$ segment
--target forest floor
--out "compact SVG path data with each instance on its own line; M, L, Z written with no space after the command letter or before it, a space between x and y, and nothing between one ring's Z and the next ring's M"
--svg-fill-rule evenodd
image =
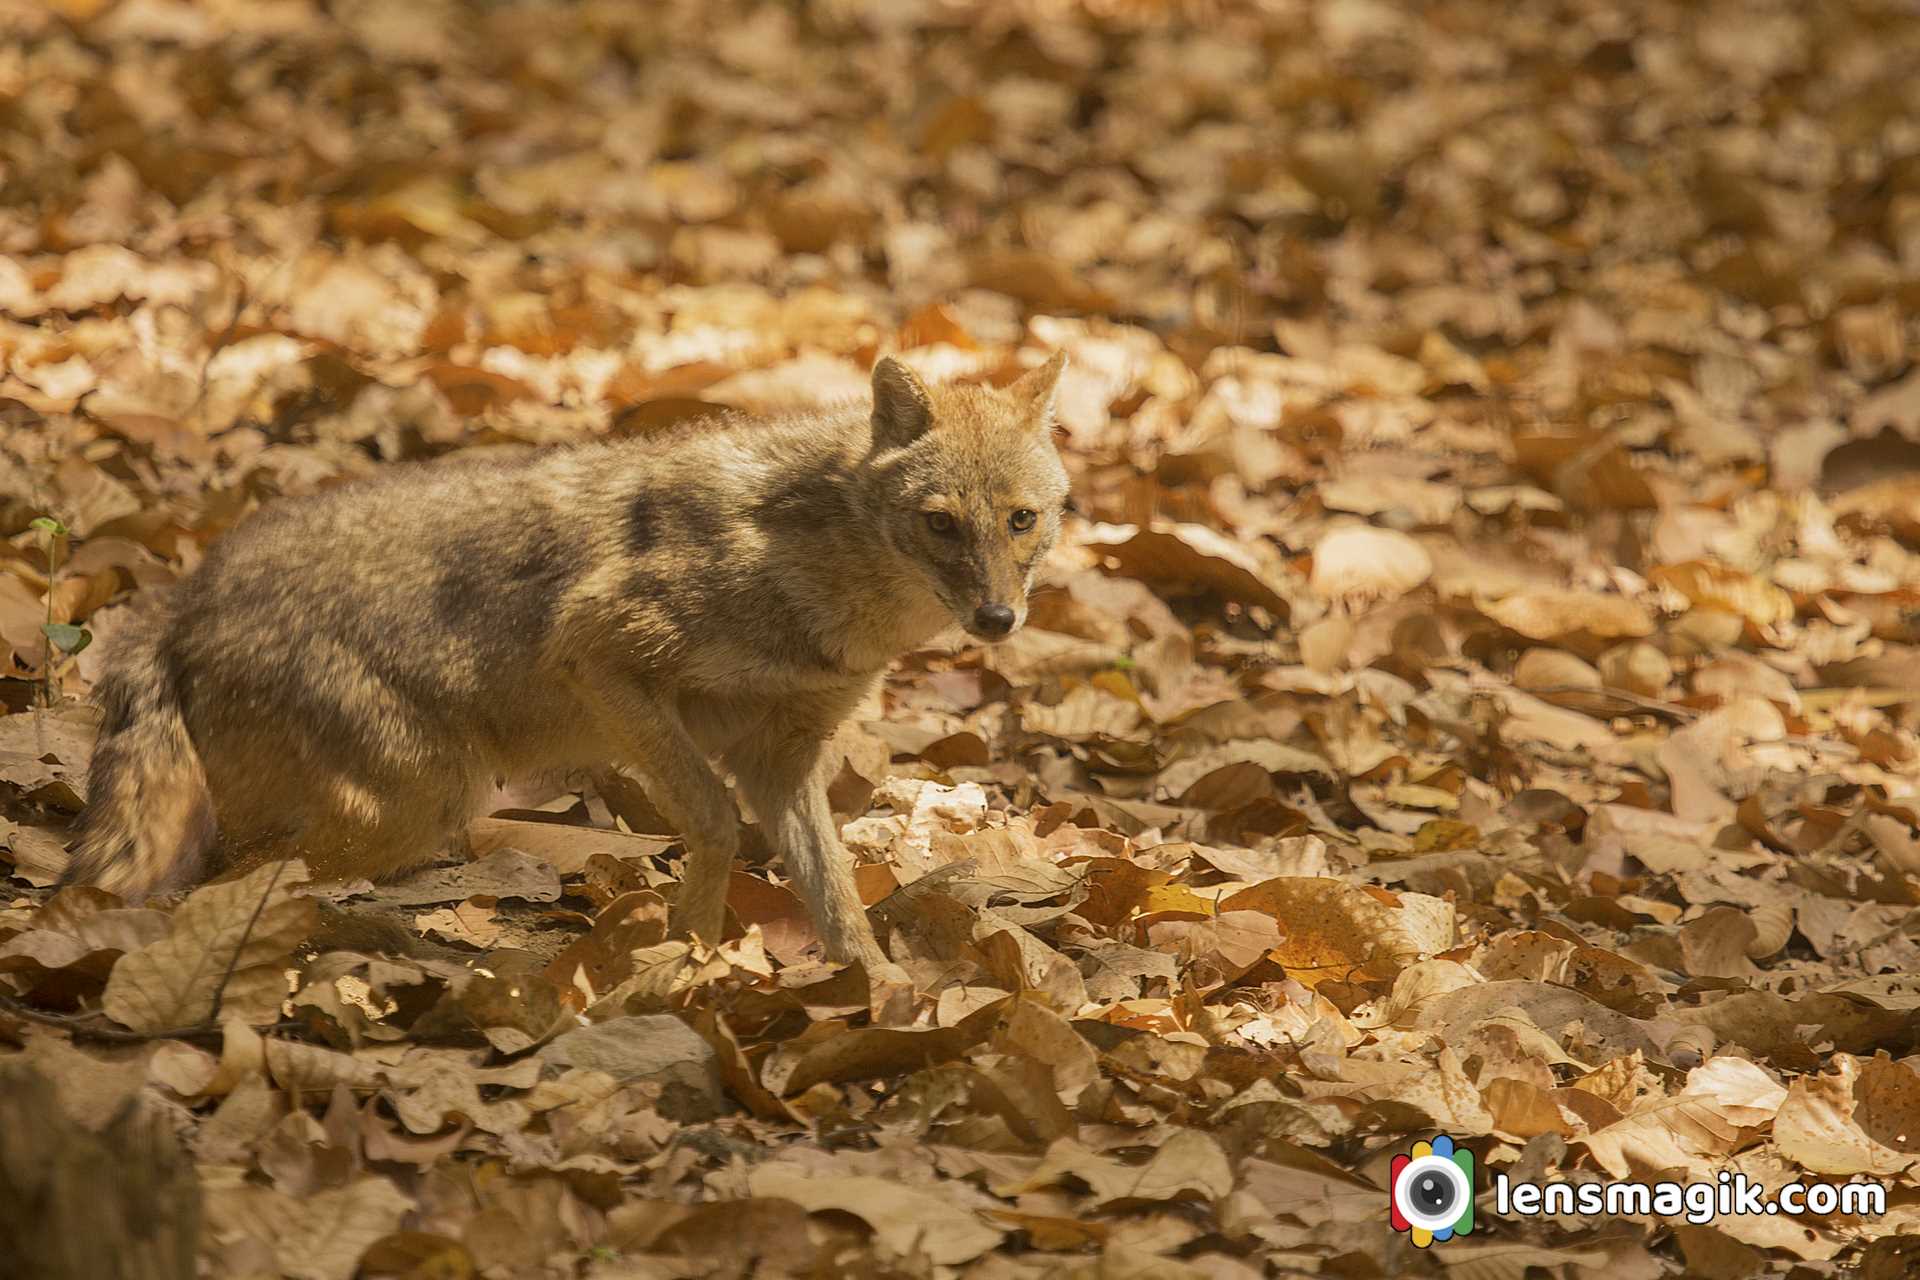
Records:
M52 1082L57 1151L113 1147L128 1102L191 1156L202 1275L490 1277L1399 1277L1908 1276L1920 1251L1920 623L1920 25L1902 3L1274 0L851 0L553 4L353 0L8 0L0 9L0 872L0 1062ZM1024 631L996 648L944 643L904 658L841 749L835 797L881 930L922 993L911 1025L873 1025L859 974L829 967L776 859L735 873L735 936L714 952L663 937L681 849L635 785L610 775L481 820L476 860L396 885L308 886L293 868L141 907L55 884L85 784L93 687L129 614L256 505L417 459L657 432L722 407L764 411L861 397L876 356L897 352L929 377L1007 381L1057 348L1071 356L1058 407L1077 503ZM1884 1187L1885 1212L1521 1216L1499 1212L1490 1181L1715 1181ZM1481 1200L1472 1231L1422 1249L1388 1222L1393 1158L1442 1133L1473 1154ZM382 957L341 945L319 904L403 913L421 953Z

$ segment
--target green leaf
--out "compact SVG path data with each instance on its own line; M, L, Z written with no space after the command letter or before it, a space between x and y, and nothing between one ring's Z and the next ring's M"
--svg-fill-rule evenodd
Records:
M90 644L93 637L90 631L77 625L65 623L42 624L42 630L51 644L69 656L76 654L83 650Z
M33 519L30 523L30 528L44 532L56 537L65 535L69 533L69 529L57 519L49 516L43 516Z

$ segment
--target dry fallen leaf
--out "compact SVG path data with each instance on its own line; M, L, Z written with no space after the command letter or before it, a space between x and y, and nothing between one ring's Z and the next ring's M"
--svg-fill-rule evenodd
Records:
M1284 938L1271 954L1297 980L1309 988L1325 981L1347 979L1364 970L1388 978L1416 958L1448 949L1454 940L1455 918L1451 905L1426 895L1394 893L1324 877L1277 877L1221 899L1220 912L1255 911L1272 916L1279 924Z
M755 1274L1240 1275L1905 1275L1912 1271L1913 1013L1920 1008L1920 382L1912 317L1920 228L1909 124L1920 28L1875 6L1509 5L1195 5L1136 0L880 5L179 3L13 5L0 76L26 127L0 131L8 194L0 283L0 969L0 1064L48 1082L40 1139L114 1169L123 1137L170 1142L203 1224L182 1265L207 1277ZM667 937L688 854L639 767L501 781L465 863L307 899L245 879L133 908L62 876L106 677L163 595L255 509L416 465L461 465L610 438L662 449L721 415L863 401L878 358L899 354L926 378L999 388L1059 350L1070 361L1052 410L1073 493L1015 635L986 647L953 630L892 664L823 763L860 895L907 987L826 960L774 825L747 811L718 943ZM1469 1142L1483 1175L1890 1182L1888 1214L1496 1222L1424 1252L1381 1225L1386 1162L1439 1129ZM90 1173L100 1187L35 1202L81 1214L90 1276L159 1239L122 1240L143 1180ZM442 663L427 583L419 621L366 660ZM502 739L549 730L506 696L488 709ZM240 917L265 906L209 1025ZM48 623L93 634L78 655L46 662ZM289 728L304 743L330 732L317 706ZM486 525L461 530L463 555L494 553ZM770 608L810 572L750 592Z
M1607 640L1647 636L1653 632L1653 620L1644 605L1619 596L1564 590L1530 590L1480 604L1481 611L1493 621L1529 639L1542 642L1558 642L1584 634Z
M1110 526L1090 530L1086 542L1118 562L1121 572L1158 586L1210 589L1226 599L1262 606L1282 620L1291 614L1276 569L1266 565L1248 549L1204 526L1189 524L1168 524L1149 528Z
M1393 600L1424 583L1432 575L1433 563L1425 549L1410 536L1390 530L1361 527L1339 527L1328 534L1314 549L1310 588L1322 598L1345 600Z
M1830 1072L1795 1080L1778 1107L1773 1128L1775 1141L1785 1156L1814 1173L1842 1177L1859 1173L1884 1178L1909 1174L1920 1162L1920 1143L1912 1135L1919 1133L1920 1084L1909 1067L1882 1060L1861 1061L1840 1053L1832 1058Z
M313 901L298 894L308 875L300 862L263 865L246 876L198 888L174 911L169 935L124 957L115 965L101 1000L106 1014L133 1030L147 1032L195 1026L211 1018L217 1006L222 1015L260 1024L274 1021L287 990L281 970L289 955L314 930L319 916Z
M368 1176L299 1200L266 1187L229 1186L210 1197L207 1215L210 1227L218 1233L249 1239L265 1250L278 1272L299 1280L350 1280L357 1273L362 1257L371 1245L394 1230L414 1203L385 1178Z
M1755 576L1702 560L1682 564L1656 567L1650 575L1652 581L1675 590L1697 606L1720 609L1737 614L1756 626L1768 626L1791 619L1795 612L1791 596L1784 590Z
M969 1261L998 1246L1003 1234L977 1213L958 1206L947 1196L877 1178L848 1176L821 1176L775 1165L763 1165L748 1176L753 1195L793 1201L811 1212L834 1211L851 1214L867 1224L884 1248L896 1257L921 1256L938 1265L955 1265Z

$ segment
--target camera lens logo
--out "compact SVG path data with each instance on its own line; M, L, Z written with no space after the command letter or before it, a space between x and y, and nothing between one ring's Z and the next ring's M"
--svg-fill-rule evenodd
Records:
M1456 1147L1452 1139L1442 1134L1429 1143L1424 1140L1413 1145L1409 1154L1394 1156L1391 1165L1390 1198L1392 1228L1410 1233L1411 1243L1420 1248L1473 1231L1473 1153Z

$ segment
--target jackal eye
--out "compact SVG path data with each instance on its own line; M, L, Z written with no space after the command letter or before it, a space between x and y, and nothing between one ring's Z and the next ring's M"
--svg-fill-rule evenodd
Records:
M924 513L928 527L934 532L943 535L950 535L955 532L957 526L954 517L948 512L935 510Z
M1015 510L1009 517L1009 526L1015 533L1023 533L1031 530L1036 523L1037 513L1030 509L1023 509Z

